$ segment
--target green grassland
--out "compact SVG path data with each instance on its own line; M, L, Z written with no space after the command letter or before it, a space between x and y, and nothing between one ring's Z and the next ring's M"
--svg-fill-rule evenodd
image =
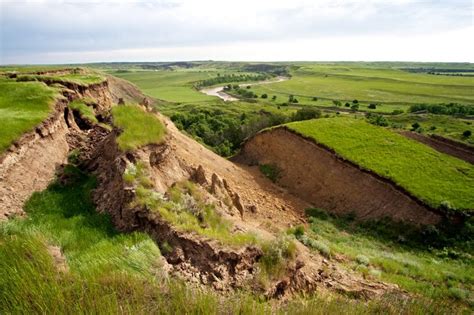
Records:
M353 65L348 66L337 64L310 64L303 66L292 72L292 78L288 81L254 87L256 93L260 95L264 93L277 95L287 99L289 95L308 98L317 97L322 99L337 100L344 102L356 99L363 103L380 103L384 105L404 105L416 103L447 103L454 102L466 104L474 104L474 96L473 92L474 78L470 77L459 77L437 76L425 74L411 73L396 69L385 68L381 69L364 67Z
M363 168L373 171L383 177L388 178L431 206L437 208L444 208L470 211L474 210L474 166L456 158L443 154L413 140L408 139L387 129L372 125L362 120L340 117L289 123L287 127L299 133L312 138L317 142L334 149L337 154L359 165Z
M147 112L135 105L123 105L114 107L112 110L113 121L114 125L122 129L122 132L117 139L117 142L121 150L125 151L134 149L147 144L160 143L163 139L166 133L166 129L162 122L153 114Z
M191 102L212 101L216 97L208 96L198 91L193 88L193 82L216 77L219 72L212 69L210 70L188 70L172 71L168 70L154 71L133 71L129 72L117 71L112 71L108 73L123 79L128 80L135 84L146 94L154 98L171 102Z
M45 119L52 110L53 103L58 95L56 90L48 87L44 84L39 82L19 82L0 76L0 147L0 153L5 150L18 138L24 133L31 130Z

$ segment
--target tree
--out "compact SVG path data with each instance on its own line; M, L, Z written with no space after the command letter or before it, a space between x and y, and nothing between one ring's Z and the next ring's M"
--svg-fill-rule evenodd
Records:
M268 97L268 95L264 93L264 94L261 95L262 100L263 99L267 99Z
M471 136L472 134L471 130L467 130L463 132L463 137L467 138Z

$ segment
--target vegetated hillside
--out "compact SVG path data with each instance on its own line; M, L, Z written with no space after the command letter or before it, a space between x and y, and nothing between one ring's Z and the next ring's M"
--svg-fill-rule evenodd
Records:
M13 217L0 224L0 313L28 313L56 311L62 313L92 312L97 313L297 313L393 313L460 312L468 309L472 287L472 257L465 250L467 245L461 240L431 235L432 252L417 247L416 236L422 236L418 230L403 229L391 235L392 227L366 238L360 236L369 231L352 224L339 228L340 221L330 219L317 209L303 211L309 204L276 186L254 169L236 165L222 158L178 131L171 121L157 113L148 104L112 106L108 80L98 85L60 87L65 99L58 103L51 119L43 122L26 142L4 154L0 167L5 167L4 162L14 157L15 161L1 177L0 188L14 182L10 172L30 168L34 171L49 169L34 179L48 181L57 178L47 189L34 194L24 207L28 219ZM53 148L61 146L55 159L37 148ZM32 164L33 152L36 159L54 160L52 164ZM361 254L343 250L354 247L359 239ZM33 182L23 182L21 189L33 191ZM331 233L339 237L341 244L330 243ZM449 254L445 254L442 246L447 246ZM430 272L421 272L429 266Z
M338 118L334 119L323 119L301 122L289 123L287 127L303 135L313 138L316 142L324 145L334 150L337 154L350 161L383 177L391 180L431 206L437 208L449 210L471 212L474 208L474 167L460 160L438 152L424 145L405 138L389 130L369 124L363 121L346 118Z

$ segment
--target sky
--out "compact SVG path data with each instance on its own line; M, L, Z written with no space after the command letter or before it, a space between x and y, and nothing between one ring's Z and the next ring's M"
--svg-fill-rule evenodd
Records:
M233 0L130 0L126 1L112 0L0 0L0 64L81 63L89 62L142 61L226 60L239 61L415 61L474 62L474 31L473 20L474 0Z

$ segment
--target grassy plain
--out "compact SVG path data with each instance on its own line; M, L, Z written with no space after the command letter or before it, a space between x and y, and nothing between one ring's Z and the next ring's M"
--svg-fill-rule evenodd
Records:
M168 70L154 71L111 71L107 73L132 82L138 86L144 93L154 98L171 102L194 102L211 101L217 98L208 96L198 91L193 88L193 82L216 77L219 72L214 69L208 70L186 71L172 71Z
M58 94L56 90L48 87L44 84L39 82L19 82L0 76L0 147L0 153L5 150L18 138L24 133L31 130L45 119L52 110L54 101Z
M472 91L474 86L474 77L466 77L438 76L426 74L412 73L396 69L385 68L363 67L355 65L325 64L311 64L303 66L292 72L292 79L287 81L254 87L256 93L260 95L264 93L271 95L275 94L287 99L289 94L298 97L302 97L305 102L308 98L317 97L323 100L338 100L343 102L349 102L356 99L364 105L371 103L378 103L383 106L387 106L386 111L397 108L396 105L409 105L415 103L447 103L454 102L466 104L474 104L474 95Z
M474 166L456 158L440 153L429 147L404 137L389 130L369 124L362 120L339 117L296 122L286 124L289 128L335 150L340 155L366 169L373 171L383 177L390 179L431 206L437 208L449 208L470 211L474 210Z

